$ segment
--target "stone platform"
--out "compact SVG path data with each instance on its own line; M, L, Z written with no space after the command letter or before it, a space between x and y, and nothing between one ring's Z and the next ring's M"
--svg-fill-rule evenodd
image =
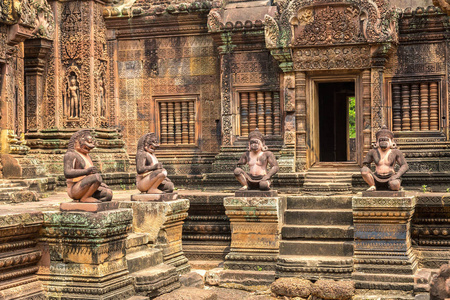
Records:
M88 212L44 212L43 235L41 239L41 246L44 250L38 274L49 298L78 299L125 299L134 295L133 281L129 274L125 254L127 233L131 230L132 211L128 209L116 209L96 213Z

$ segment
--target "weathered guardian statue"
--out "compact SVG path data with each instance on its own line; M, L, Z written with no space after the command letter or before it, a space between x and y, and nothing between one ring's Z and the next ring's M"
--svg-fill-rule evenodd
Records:
M271 177L278 172L279 168L275 157L273 153L267 150L263 136L258 129L257 129L249 134L249 149L241 157L234 172L236 179L240 182L242 186L239 190L260 190L265 191L270 190ZM238 166L248 164L249 168L249 172L247 173ZM269 171L266 170L269 164L271 167Z
M69 142L67 151L64 157L64 173L67 184L67 192L70 198L86 203L98 203L111 200L113 195L112 191L107 185L102 182L102 178L98 172L91 159L89 153L96 145L95 139L93 139L89 130L80 130L73 134Z
M394 135L391 131L389 131L385 125L376 134L376 139L377 141L375 147L369 151L363 162L363 166L361 170L362 177L370 185L368 191L385 190L399 191L401 188L401 181L400 177L409 169L408 165L401 151L397 149L393 141ZM371 171L370 166L373 161L376 167L374 172ZM397 162L400 166L399 170L395 173L395 166Z
M140 138L137 145L136 164L137 175L136 180L137 189L144 193L153 194L172 193L174 189L174 185L167 176L167 172L163 167L154 154L156 149L159 147L159 143L155 134L156 133L147 133Z

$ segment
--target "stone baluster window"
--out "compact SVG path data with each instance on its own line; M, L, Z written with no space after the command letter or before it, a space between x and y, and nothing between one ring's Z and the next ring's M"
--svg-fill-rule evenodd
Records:
M158 102L159 114L159 130L160 142L162 145L189 144L196 144L196 124L195 119L196 115L195 108L195 99L181 99L179 100L170 100Z
M248 134L257 128L265 135L281 135L281 118L280 97L279 92L267 91L257 91L253 92L239 92L240 103L239 107L240 123L240 136L248 136Z
M439 130L439 109L440 105L439 92L439 82L415 82L413 83L392 83L392 107L393 129L395 131L435 131Z

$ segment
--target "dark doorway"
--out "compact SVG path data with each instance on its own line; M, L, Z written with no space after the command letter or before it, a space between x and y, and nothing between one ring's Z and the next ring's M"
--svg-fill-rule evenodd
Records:
M318 84L319 112L319 117L320 157L320 161L328 162L337 161L345 161L354 160L354 153L352 154L355 130L354 114L355 86L355 82L328 82Z

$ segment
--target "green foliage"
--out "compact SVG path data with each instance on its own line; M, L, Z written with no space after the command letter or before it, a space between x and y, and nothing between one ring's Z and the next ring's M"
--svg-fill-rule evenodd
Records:
M428 191L428 189L427 185L422 185L422 192L424 192L424 193Z
M257 267L257 271L262 271L263 270L262 267L258 266Z
M355 138L356 136L356 126L355 107L355 97L349 97L349 138Z

